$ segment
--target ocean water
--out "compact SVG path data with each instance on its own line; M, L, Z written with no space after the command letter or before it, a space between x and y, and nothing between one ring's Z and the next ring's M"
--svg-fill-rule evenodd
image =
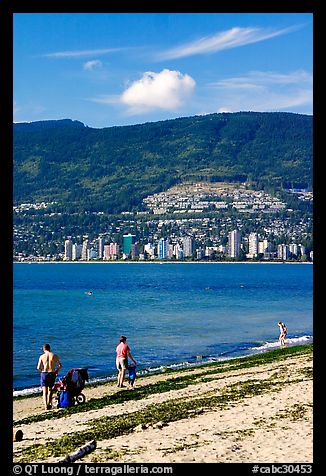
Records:
M121 334L126 336L139 373L158 371L164 367L187 366L202 362L247 355L278 347L279 330L276 322L282 320L288 326L288 345L310 342L313 337L313 266L308 264L291 264L163 263L23 263L14 263L14 288L13 383L15 395L39 390L39 373L35 368L44 343L49 342L53 351L59 355L63 365L60 375L64 376L72 367L88 367L91 381L116 378L115 349Z

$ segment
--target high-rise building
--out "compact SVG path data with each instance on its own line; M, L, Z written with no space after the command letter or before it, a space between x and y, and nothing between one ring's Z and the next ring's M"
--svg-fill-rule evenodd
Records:
M263 239L265 240L259 241L258 246L258 253L265 254L269 251L269 243L267 239Z
M157 253L159 259L166 259L167 257L167 249L168 241L163 238L161 238L158 243Z
M240 251L241 239L241 234L239 230L234 230L229 233L229 244L228 242L229 248L228 247L229 252L229 256L234 258L238 257Z
M174 245L171 243L169 243L167 249L167 257L170 259L172 259L174 255Z
M131 258L134 259L137 257L139 257L139 248L137 243L133 243L131 249Z
M114 260L118 258L119 256L119 246L117 243L113 242L112 242L109 244L104 245L103 259L106 260Z
M296 255L297 257L299 249L297 244L296 243L292 243L290 244L289 245L289 250L292 255Z
M82 260L86 260L88 259L88 255L89 243L88 239L85 239L82 244L82 251L81 258Z
M64 260L72 261L72 241L70 239L66 239L68 240L65 240L64 245L65 250L64 255Z
M174 246L174 250L173 254L174 254L176 259L179 260L183 259L184 257L184 251L182 247L181 247L179 243L178 243Z
M249 257L251 257L252 258L257 256L258 252L258 234L254 232L252 233L250 233L248 243L249 247L248 252Z
M99 259L103 259L104 243L104 239L100 237L99 236L97 243L98 244L97 255Z
M110 242L110 253L111 257L116 258L120 257L119 256L120 248L118 244L116 242L112 242L111 244Z
M127 234L123 235L123 253L125 256L129 256L131 254L132 248L133 243L134 245L135 239L135 235L133 235L129 233L130 234Z
M194 241L192 237L188 236L182 238L182 241L184 253L184 257L190 257L193 255L194 249Z
M75 243L72 246L72 259L73 261L77 260L81 258L82 250L82 245Z
M286 244L279 244L277 248L277 257L280 259L285 260L289 258L289 246Z
M110 260L110 246L109 244L105 244L104 246L103 255L103 260Z
M306 249L304 245L300 244L298 246L298 252L300 252L301 256L305 255L306 253Z

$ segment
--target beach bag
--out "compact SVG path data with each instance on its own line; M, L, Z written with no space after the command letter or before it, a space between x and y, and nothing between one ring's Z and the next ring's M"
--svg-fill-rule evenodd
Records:
M58 408L62 408L69 407L73 405L73 399L71 394L68 390L64 390L60 392L58 402Z
M129 375L129 379L131 380L135 380L136 374L136 367L134 366L129 366L128 369Z

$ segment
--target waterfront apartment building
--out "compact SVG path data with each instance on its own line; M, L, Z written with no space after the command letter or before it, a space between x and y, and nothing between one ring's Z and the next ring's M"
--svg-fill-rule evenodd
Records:
M133 243L131 247L131 258L134 259L139 257L139 248L137 243Z
M97 254L99 259L103 259L104 245L104 239L101 237L99 237L97 241L98 248L97 250Z
M64 260L71 261L72 259L72 242L70 239L66 239L64 243Z
M287 244L279 244L277 248L277 255L278 259L280 259L284 260L288 259L290 254L289 247Z
M114 242L109 243L111 244L106 244L104 245L103 256L103 260L113 260L118 259L120 251L120 248L118 244Z
M173 243L169 243L167 249L167 256L169 259L173 259L174 255L174 249L175 245Z
M132 249L132 245L134 244L136 236L134 235L130 234L127 234L123 235L123 254L127 257L131 255Z
M259 241L258 246L258 253L263 254L267 254L265 253L269 252L269 243L267 239L263 239L265 240Z
M168 242L163 238L161 238L158 243L157 250L158 258L161 259L166 259L168 256L167 252Z
M154 237L154 242L149 242L143 245L137 242L133 243L135 236L130 234L123 235L124 252L122 254L118 243L112 242L109 244L104 244L104 237L99 238L90 241L85 237L82 244L72 243L72 238L70 237L64 241L64 252L60 256L64 261L91 260L141 259L180 260L194 258L195 260L220 258L227 255L231 258L239 258L242 246L242 236L239 230L235 229L229 233L227 246L221 244L217 244L213 246L206 246L203 244L198 248L195 247L195 241L191 236L181 237L171 236L170 239ZM282 260L313 260L313 254L306 255L306 250L304 246L293 242L289 244L282 243L278 245L276 250L272 243L269 243L267 239L258 240L259 235L255 232L251 232L248 237L248 252L245 256L250 259L260 259L269 260L273 259ZM103 250L102 257L100 250L103 244Z
M230 257L234 258L238 257L240 251L241 239L241 234L239 230L234 230L229 233L228 252Z
M257 256L258 252L258 234L254 232L252 233L250 233L248 241L248 257L252 258Z
M193 255L194 251L194 241L192 237L188 236L182 238L182 243L183 247L184 257L190 257Z
M88 239L85 239L82 244L82 248L81 259L83 260L87 260L88 258L89 241Z
M181 247L179 243L178 243L174 246L173 253L173 254L177 260L183 259L184 257L184 251L182 247Z
M289 249L290 253L292 253L294 255L298 255L299 248L298 244L292 243L290 244L289 245Z
M75 243L72 246L72 260L75 261L81 258L82 252L82 245Z

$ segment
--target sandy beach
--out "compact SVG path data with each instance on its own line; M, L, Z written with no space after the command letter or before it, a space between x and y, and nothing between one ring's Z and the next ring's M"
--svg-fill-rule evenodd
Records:
M312 345L282 348L254 356L175 371L138 377L134 389L116 387L116 382L85 387L86 402L69 409L55 409L44 412L41 395L13 400L14 431L23 430L23 441L13 443L13 462L56 462L86 443L95 440L97 444L96 450L83 458L79 462L159 463L313 463L313 430Z

